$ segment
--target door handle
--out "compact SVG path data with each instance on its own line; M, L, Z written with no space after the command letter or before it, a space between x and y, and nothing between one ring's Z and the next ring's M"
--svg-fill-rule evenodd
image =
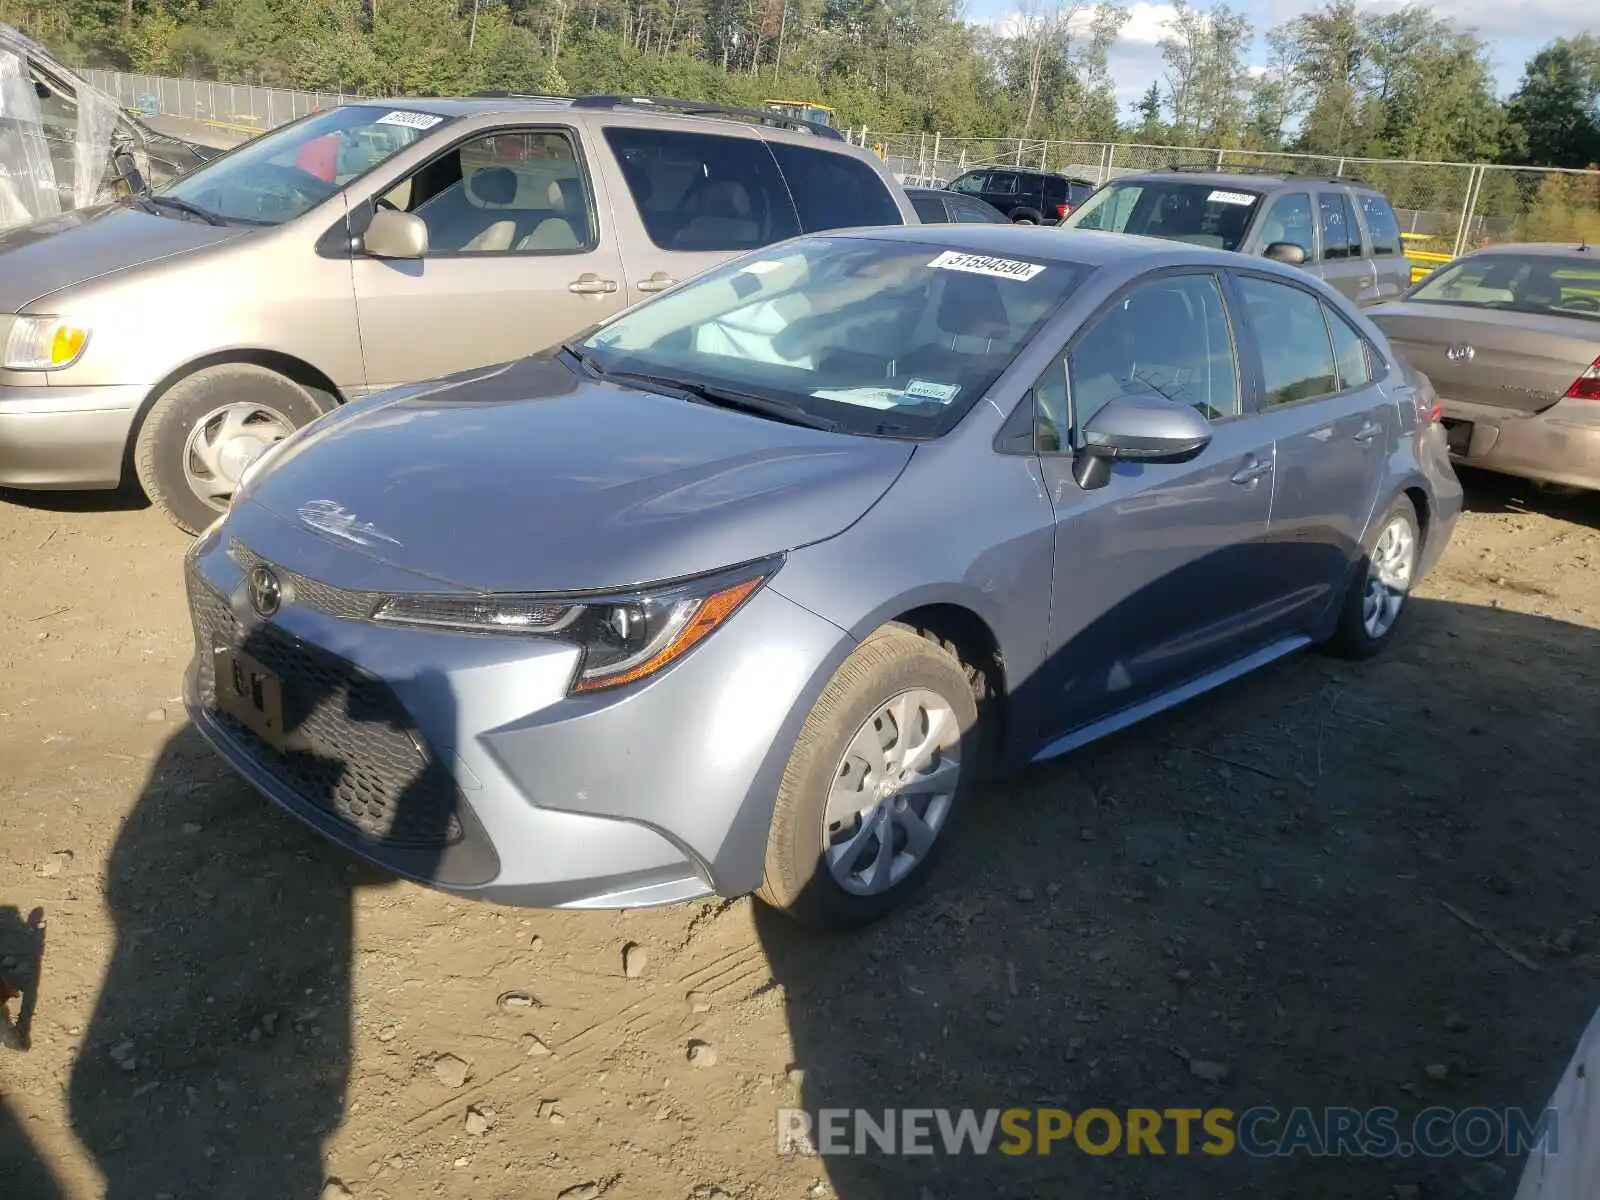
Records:
M677 280L660 272L656 273L639 282L636 286L636 290L645 293L654 293L662 291L676 284Z
M1271 472L1273 468L1271 460L1258 460L1252 455L1247 460L1245 465L1231 475L1231 481L1237 484L1245 486L1253 485L1257 480Z
M1381 426L1369 421L1361 426L1352 436L1352 440L1362 444L1370 443L1381 431Z
M568 284L568 290L574 294L594 295L615 293L618 289L618 285L615 280L603 279L592 273L586 273Z

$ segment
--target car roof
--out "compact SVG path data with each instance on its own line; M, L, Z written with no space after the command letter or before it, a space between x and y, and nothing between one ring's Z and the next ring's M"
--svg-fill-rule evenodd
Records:
M568 111L575 107L576 97L519 95L491 95L487 96L445 97L362 98L347 101L347 105L386 108L401 108L453 119L489 115L513 115L546 114ZM705 111L680 111L666 105L655 107L647 103L631 104L620 102L612 106L587 107L584 111L613 114L626 118L631 115L659 118L664 116L696 126L724 126L731 123L747 129L759 128L763 137L792 141L817 147L842 150L850 144L841 138L815 134L802 129L791 129L775 122L786 120L780 114L760 114L760 110L729 109L719 114L715 105L708 105ZM773 123L757 125L750 117L768 115Z
M1464 257L1486 257L1494 255L1578 257L1590 258L1600 267L1600 246L1569 242L1558 243L1509 243L1486 246Z
M1280 188L1302 188L1312 184L1345 187L1357 191L1382 195L1381 189L1356 179L1310 174L1301 175L1246 172L1171 170L1150 170L1117 175L1107 183L1181 181L1205 185L1263 192L1270 192Z
M841 236L889 242L916 243L981 255L1078 265L1096 268L1116 262L1138 261L1147 266L1197 264L1242 265L1237 254L1141 235L995 224L940 224L928 225L889 226L822 232L811 236ZM1251 260L1257 266L1263 260Z

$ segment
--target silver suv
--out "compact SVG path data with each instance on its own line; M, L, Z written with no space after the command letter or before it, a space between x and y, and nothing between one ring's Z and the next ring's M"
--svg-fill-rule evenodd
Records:
M1262 256L1308 270L1363 307L1394 298L1410 286L1410 269L1395 211L1381 191L1350 179L1240 172L1200 172L1179 168L1118 177L1100 188L1060 224L1065 227L1158 237L1200 246Z
M260 451L344 400L387 387L514 359L550 346L735 254L804 233L841 227L917 223L908 200L874 155L849 145L832 129L768 113L662 99L604 96L576 98L495 97L360 102L321 112L252 140L157 191L0 233L0 435L0 487L112 488L131 475L180 527L196 531L224 512L244 468Z

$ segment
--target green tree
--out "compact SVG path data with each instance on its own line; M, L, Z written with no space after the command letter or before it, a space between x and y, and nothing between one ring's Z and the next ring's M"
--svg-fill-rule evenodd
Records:
M1529 59L1520 85L1507 106L1506 158L1531 164L1566 167L1586 167L1600 163L1600 38L1586 33L1576 38L1556 40Z

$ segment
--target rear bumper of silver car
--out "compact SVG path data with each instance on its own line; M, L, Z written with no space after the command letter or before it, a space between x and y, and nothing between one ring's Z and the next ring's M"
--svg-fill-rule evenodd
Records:
M27 489L109 489L120 485L129 433L147 390L141 386L64 387L42 386L0 386L0 486Z
M1583 400L1563 400L1540 414L1446 400L1443 409L1453 459L1459 464L1549 483L1600 490L1600 403Z

